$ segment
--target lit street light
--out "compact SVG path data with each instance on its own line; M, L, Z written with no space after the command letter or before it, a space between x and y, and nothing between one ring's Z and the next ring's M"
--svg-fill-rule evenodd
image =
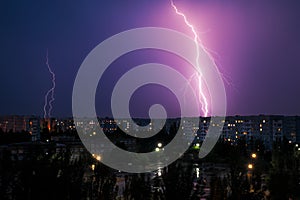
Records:
M248 169L247 176L250 183L250 193L251 191L254 192L253 188L253 184L252 180L253 172L254 165L251 163L249 164L248 165Z
M93 157L98 161L102 160L101 159L101 156L97 154L92 154Z
M162 175L162 171L159 167L158 172L158 176L161 176Z
M253 164L248 164L248 169L253 169Z
M97 155L96 158L96 160L100 161L101 160L101 156L99 155Z

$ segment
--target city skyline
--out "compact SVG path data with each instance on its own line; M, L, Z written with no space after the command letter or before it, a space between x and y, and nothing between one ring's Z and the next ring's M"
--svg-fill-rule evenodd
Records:
M218 139L220 141L227 141L235 145L244 140L249 144L254 141L261 141L266 150L272 150L272 146L274 142L283 141L287 140L290 144L294 143L298 144L300 141L300 116L259 115L255 116L237 116L215 117L183 118L173 118L165 120L159 119L154 119L150 121L146 119L135 119L134 121L125 118L121 119L101 118L97 118L98 122L91 118L78 119L75 121L71 118L57 118L45 119L34 116L0 116L0 132L9 135L16 133L28 133L33 141L52 141L49 137L41 139L41 133L53 135L54 139L57 137L63 137L66 132L73 133L72 137L78 136L76 130L80 129L84 130L84 136L80 134L80 137L90 137L95 140L101 132L97 127L100 126L102 130L106 135L115 136L117 135L125 141L137 141L142 138L136 137L130 137L127 132L133 133L137 135L141 133L149 134L153 131L162 137L160 140L168 138L169 135L178 134L173 132L181 124L182 128L188 132L192 131L186 136L193 135L194 139L191 146L203 143L206 137L210 135L208 132L209 127L219 127L221 133ZM136 143L132 143L132 149ZM156 137L148 136L152 139Z
M151 26L170 28L184 33L192 37L189 29L185 27L181 19L175 15L168 1L153 2L143 1L132 4L127 4L121 1L92 3L88 5L73 1L72 6L67 3L58 2L38 3L31 4L27 2L5 2L1 8L1 14L3 31L1 35L1 65L3 75L0 84L1 97L0 114L38 115L42 117L43 111L44 95L51 86L51 81L46 64L46 51L49 50L49 62L57 76L57 89L55 95L56 100L53 105L53 117L64 117L71 116L71 97L74 80L77 72L84 58L94 47L107 38L119 32L132 28ZM204 44L219 55L213 54L218 64L219 69L230 83L225 85L227 96L227 115L255 115L259 114L296 115L300 114L298 103L300 99L300 95L297 89L297 80L300 73L299 47L300 41L299 36L299 4L294 4L287 2L259 2L243 3L235 1L210 3L201 1L187 1L183 3L179 1L174 1L181 10L188 11L188 16L195 26ZM127 66L111 75L117 76L137 64L148 62L162 62L179 68L185 62L171 55L158 55L159 52L134 52L131 56L116 61L116 66ZM101 94L97 94L99 102L96 109L103 109L104 115L108 113L109 101L101 98ZM104 96L109 94L108 90L112 89L111 84L106 84L107 89ZM114 83L115 79L109 76L105 80ZM169 99L168 93L163 101ZM105 106L101 107L103 102Z

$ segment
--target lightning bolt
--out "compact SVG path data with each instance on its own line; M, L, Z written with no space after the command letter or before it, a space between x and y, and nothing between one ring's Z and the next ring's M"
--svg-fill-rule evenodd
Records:
M44 119L48 118L46 117L51 117L51 113L53 108L52 103L53 103L55 99L54 97L54 93L56 85L55 78L55 74L51 68L49 61L48 51L47 49L46 58L46 65L51 76L52 87L49 89L45 95L45 101L43 109L44 111ZM48 113L47 110L47 106L49 106Z
M200 69L201 69L200 66L199 60L200 56L200 52L199 45L207 52L203 46L193 25L190 23L185 15L185 14L178 10L173 1L174 0L170 0L171 4L177 15L179 15L182 17L183 17L185 23L191 30L194 36L194 41L196 49L196 67ZM201 104L201 109L205 117L209 116L208 115L208 101L204 93L202 86L202 76L201 70L199 70L197 73L192 75L191 78L192 80L195 76L197 78L198 86L198 92L199 90L198 97ZM210 56L209 52L208 55Z

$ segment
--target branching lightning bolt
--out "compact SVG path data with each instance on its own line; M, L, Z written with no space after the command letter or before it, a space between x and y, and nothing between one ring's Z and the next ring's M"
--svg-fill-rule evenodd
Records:
M177 14L183 17L185 24L190 28L194 35L194 41L196 49L196 66L199 70L200 68L199 57L200 57L200 53L199 44L202 48L201 42L199 39L198 35L194 27L188 20L184 13L180 12L175 5L173 1L174 0L170 0L172 6ZM202 74L200 69L197 74L192 75L191 80L195 75L197 78L199 94L198 97L201 104L201 109L205 117L208 116L208 101L203 91L202 84ZM203 49L205 49L204 47Z
M51 76L52 87L49 89L45 95L45 101L43 109L44 109L44 118L51 117L51 112L53 108L52 103L53 103L55 99L54 97L54 93L56 85L56 79L55 74L51 68L50 64L49 63L48 51L47 49L46 58L46 65ZM47 113L47 106L49 106L48 111Z

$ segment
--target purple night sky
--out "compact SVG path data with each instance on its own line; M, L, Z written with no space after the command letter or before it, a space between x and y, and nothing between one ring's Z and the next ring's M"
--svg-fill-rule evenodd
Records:
M28 1L1 1L0 10L1 40L1 58L0 63L1 69L0 90L1 94L0 115L13 114L28 114L43 115L44 95L51 86L50 74L47 70L46 61L46 51L49 50L49 62L56 74L57 85L53 112L53 116L72 116L72 89L76 74L83 60L94 47L104 40L113 35L129 29L150 26L170 28L184 33L192 37L190 29L186 27L181 17L175 14L168 0L94 1ZM187 0L173 0L178 8L186 14L190 22L195 26L204 45L209 49L217 53L216 58L220 70L229 82L225 84L227 96L227 115L273 114L300 115L300 91L299 87L300 69L300 1L254 1L222 0L217 1ZM99 89L96 96L97 110L103 115L109 115L107 96L112 88L112 84L120 74L126 72L130 67L147 62L159 61L166 64L179 65L185 62L167 54L159 55L159 52L150 52L146 50L116 60L115 65L125 66L116 72L112 66L111 74L103 78L105 82L104 87ZM163 103L168 104L167 99L171 99L172 95L164 91L165 98L160 99ZM172 104L177 105L176 100L172 100ZM140 90L147 90L146 86ZM135 97L141 96L138 92ZM146 107L137 107L138 110Z

